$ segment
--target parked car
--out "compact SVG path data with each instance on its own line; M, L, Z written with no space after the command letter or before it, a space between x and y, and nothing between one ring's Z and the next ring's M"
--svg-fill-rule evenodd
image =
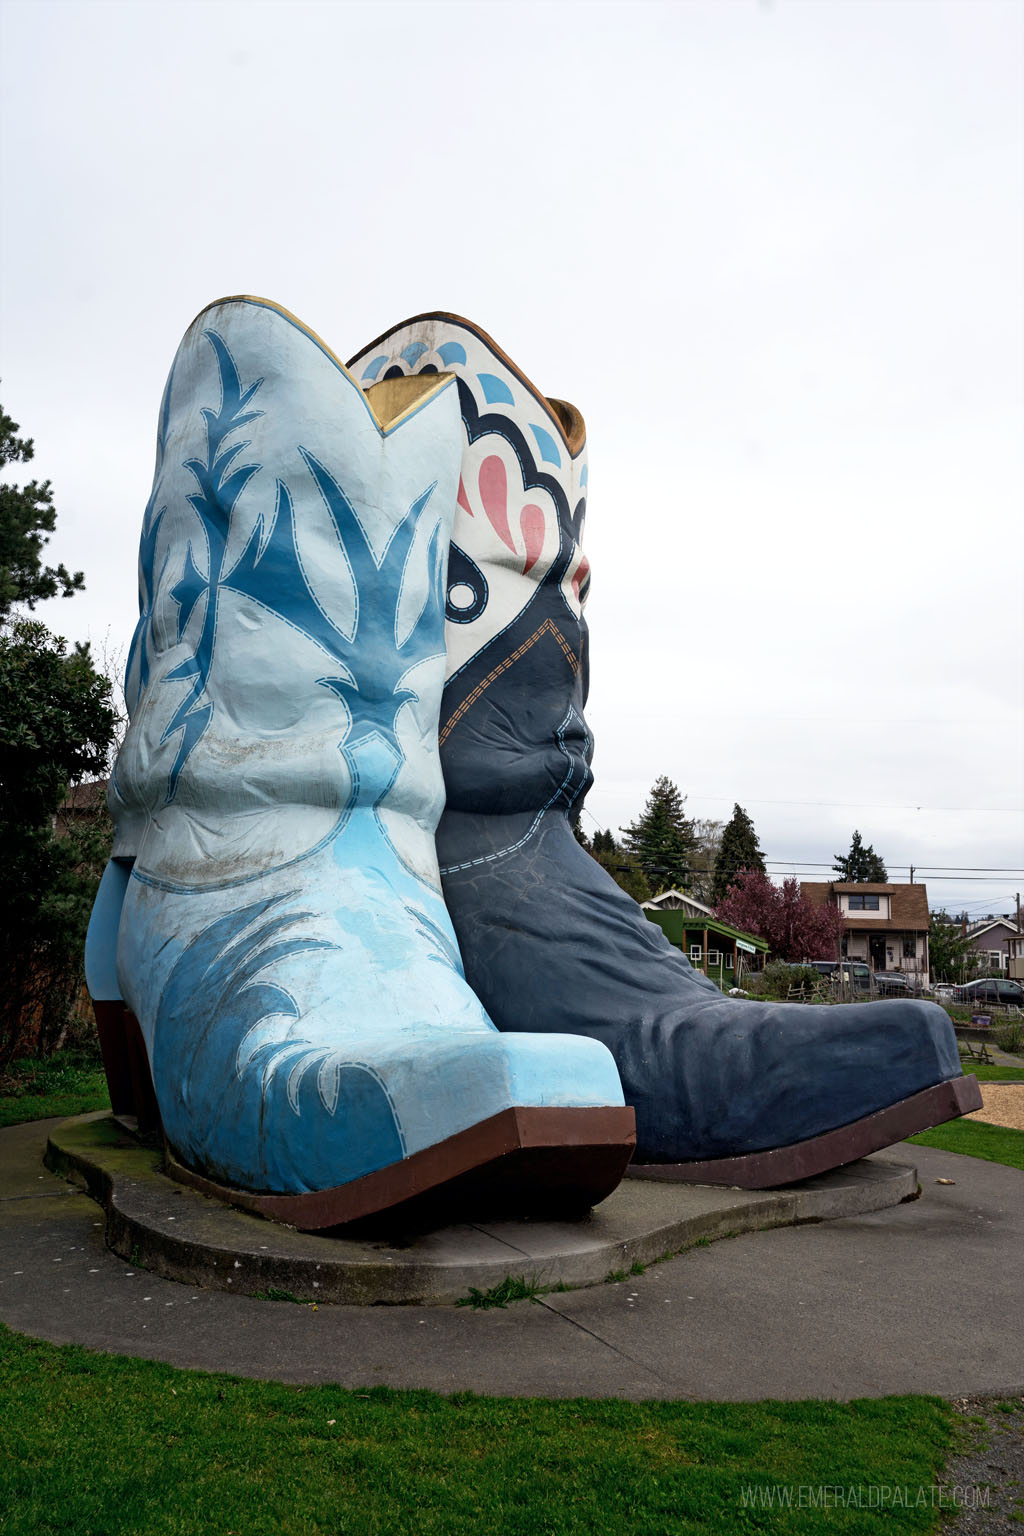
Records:
M942 1002L946 1001L951 1002L955 999L956 991L956 986L952 984L939 982L935 984L932 994L936 1002Z
M875 983L881 996L906 996L915 994L916 988L913 978L905 973L897 971L880 971L876 970L874 974Z
M863 962L844 959L843 961L829 960L814 960L806 962L837 986L844 984L858 991L869 993L874 990L873 975L869 965Z
M1016 981L991 978L983 978L955 988L955 1001L971 1005L980 1004L1000 1006L1024 1006L1024 988Z

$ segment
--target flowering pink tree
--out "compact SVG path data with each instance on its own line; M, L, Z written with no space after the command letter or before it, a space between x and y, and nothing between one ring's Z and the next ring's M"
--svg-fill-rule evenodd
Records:
M768 940L774 958L798 962L807 959L833 959L838 957L844 925L842 914L833 905L818 906L800 895L796 878L786 879L780 888L761 871L749 869L740 873L717 908L717 915L722 921Z

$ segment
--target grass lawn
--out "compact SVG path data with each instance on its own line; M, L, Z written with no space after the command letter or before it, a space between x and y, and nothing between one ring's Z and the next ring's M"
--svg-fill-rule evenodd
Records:
M76 1047L56 1053L44 1061L18 1060L0 1072L0 1128L19 1123L59 1116L69 1116L109 1108L109 1097L97 1049Z
M958 1119L908 1138L911 1144L928 1146L1004 1164L1024 1171L1024 1131L992 1125L987 1123Z
M941 1526L935 1485L956 1443L953 1416L939 1399L910 1397L858 1401L737 1404L516 1400L374 1388L360 1393L327 1386L300 1388L195 1372L27 1339L0 1326L0 1370L5 1402L0 1417L0 1536L318 1536L549 1536L620 1533L876 1533L880 1515L893 1532L937 1532ZM93 1053L69 1050L44 1063L17 1063L0 1078L0 1125L108 1107L105 1080ZM1024 1168L1024 1133L961 1120L910 1139ZM979 1068L983 1081L1015 1081L1015 1069ZM889 1490L884 1511L877 1506L881 1488Z
M962 1058L962 1067L965 1075L973 1075L981 1082L1024 1082L1024 1068L1013 1067L998 1065L987 1065L971 1061L967 1058Z
M521 1400L372 1389L360 1393L327 1386L299 1388L194 1372L33 1341L0 1328L0 1364L6 1405L0 1420L0 1528L6 1536L208 1536L528 1536L586 1533L799 1532L877 1533L880 1509L869 1507L870 1489L902 1489L905 1501L884 1510L887 1531L930 1532L939 1529L932 1488L955 1443L952 1414L938 1398L904 1397L874 1401L720 1404ZM861 1508L798 1506L822 1488L860 1491ZM793 1508L780 1510L778 1489L788 1489Z

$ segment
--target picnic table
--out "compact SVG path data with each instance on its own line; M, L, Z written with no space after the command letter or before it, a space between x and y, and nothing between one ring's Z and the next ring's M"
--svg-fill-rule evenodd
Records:
M993 1059L988 1050L988 1045L993 1036L991 1015L972 1015L970 1026L962 1025L954 1025L957 1041L967 1045L967 1053L971 1060L986 1064L992 1064Z

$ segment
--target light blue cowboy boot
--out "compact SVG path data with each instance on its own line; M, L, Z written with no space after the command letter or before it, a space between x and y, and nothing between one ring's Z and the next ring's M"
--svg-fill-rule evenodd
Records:
M591 782L592 741L583 715L587 692L587 627L583 612L591 576L582 544L587 491L585 432L580 413L562 401L546 399L485 332L457 316L433 312L405 322L366 348L349 366L364 383L455 373L463 418L464 452L449 566L446 682L439 739L448 802L437 833L443 886L470 982L501 1031L573 1031L611 1048L628 1102L637 1110L637 1160L692 1181L761 1186L797 1180L844 1163L981 1104L976 1082L963 1076L949 1016L933 1004L903 999L840 1007L768 1004L724 998L576 841L567 817L577 814ZM628 538L643 537L638 512L631 507Z
M468 986L440 889L433 834L444 802L436 731L444 673L444 579L463 446L457 392L449 375L384 383L367 395L330 351L286 312L260 299L231 298L205 309L183 338L162 402L155 484L142 529L140 618L127 667L130 724L109 789L117 840L89 933L88 962L95 995L113 1007L117 992L140 1026L166 1140L181 1171L234 1199L301 1226L334 1225L453 1184L500 1185L520 1210L540 1209L552 1196L583 1206L611 1191L630 1157L632 1124L610 1052L590 1039L499 1035Z

